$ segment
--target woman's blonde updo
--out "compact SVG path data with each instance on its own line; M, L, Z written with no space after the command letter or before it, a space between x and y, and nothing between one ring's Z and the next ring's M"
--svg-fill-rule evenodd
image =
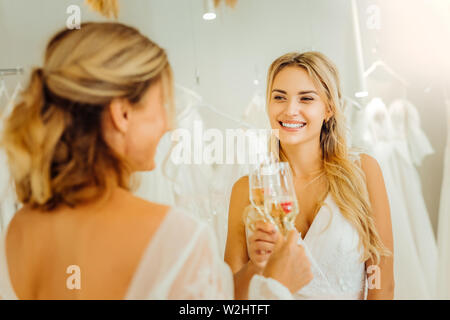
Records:
M21 99L5 122L5 127L2 137L2 145L7 153L9 166L13 178L18 199L22 203L46 210L50 210L61 204L72 206L102 195L114 184L128 189L131 171L127 162L107 146L102 136L101 114L114 98L125 98L134 104L140 100L152 83L162 80L167 104L171 105L172 97L172 73L165 51L134 28L118 23L84 23L79 30L64 30L56 34L49 42L46 50L44 67L33 70L30 82Z

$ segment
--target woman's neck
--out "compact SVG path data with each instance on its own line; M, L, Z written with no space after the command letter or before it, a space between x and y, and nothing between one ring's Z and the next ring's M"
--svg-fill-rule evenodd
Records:
M286 161L288 161L293 171L294 176L298 178L307 180L315 177L322 172L323 167L322 156L322 151L320 147L320 143L314 140L306 143L299 144L295 145L280 145L280 154L288 159L281 159Z

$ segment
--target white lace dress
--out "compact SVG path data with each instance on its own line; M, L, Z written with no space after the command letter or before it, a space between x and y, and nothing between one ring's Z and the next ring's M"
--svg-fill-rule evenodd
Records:
M326 198L323 205L317 214L305 237L299 241L305 248L310 261L313 275L313 280L307 285L293 295L293 299L364 299L366 296L366 278L365 263L360 261L361 253L358 249L359 240L359 236L355 228L344 217L330 194ZM249 295L253 297L258 297L258 291L263 293L267 290L261 290L256 284L250 288ZM251 234L251 230L246 228L247 241ZM276 292L276 289L272 289L271 292Z
M143 300L150 299L156 299L160 300L173 299L179 300L190 299L200 300L205 299L233 299L234 292L232 271L218 253L216 239L208 225L200 220L179 209L172 209L167 214L145 251L128 289L125 299ZM288 289L275 280L258 276L253 278L250 284L250 292L257 293L255 297L249 295L251 299L261 298L266 299L293 299ZM0 238L0 299L16 300L17 296L10 281L5 249L6 231Z
M378 160L382 171L389 199L392 223L394 246L394 257L395 299L429 299L434 298L437 266L437 247L436 242L422 192L420 178L414 165L419 165L424 157L434 151L420 126L420 118L415 107L406 100L395 100L388 108L380 98L373 98L365 108L367 129L367 135L372 149L370 153Z

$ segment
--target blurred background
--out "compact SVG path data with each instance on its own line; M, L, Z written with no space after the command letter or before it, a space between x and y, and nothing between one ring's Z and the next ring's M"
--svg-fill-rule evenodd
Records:
M446 273L450 268L450 183L449 170L450 56L450 1L444 0L234 0L128 0L119 2L119 13L117 21L134 26L167 50L174 71L177 88L177 109L181 125L189 129L195 118L210 128L266 128L265 109L265 86L268 67L274 59L290 51L321 51L337 65L340 73L351 146L362 148L376 157L382 167L390 197L396 255L399 261L396 266L396 297L407 299L450 298L450 277ZM0 1L0 70L0 113L3 119L27 81L31 67L42 65L43 54L48 39L66 24L71 14L67 10L70 5L80 6L81 22L108 20L95 13L83 0ZM245 172L245 168L228 165L190 166L183 169L173 167L170 180L161 169L142 175L142 184L137 193L148 199L188 207L210 223L217 232L221 254L224 248L229 194L234 181ZM2 206L3 227L7 224L16 205L9 195L12 189L4 184ZM161 165L171 142L167 138L161 143L158 158ZM4 178L8 173L3 161L0 170Z

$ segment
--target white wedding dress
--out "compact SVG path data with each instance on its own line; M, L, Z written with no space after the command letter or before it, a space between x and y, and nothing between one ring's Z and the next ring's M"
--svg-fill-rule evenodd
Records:
M447 137L447 141L444 160L444 168L441 195L439 216L438 229L439 266L437 279L439 279L437 286L437 299L450 299L450 276L449 272L450 268L450 100L446 100L447 120L448 132Z
M201 300L206 299L233 299L234 294L233 277L230 269L220 256L217 249L216 238L212 233L211 229L206 223L182 210L172 208L168 213L149 243L134 274L124 299L140 300L153 299L163 300L170 299L182 300L187 299ZM249 299L293 299L290 291L280 283L272 279L259 276L254 276L251 281L249 289ZM0 238L0 299L9 300L16 300L17 296L10 281L5 249L6 231Z
M344 104L344 114L346 127L347 133L346 131L347 146L350 148L357 149L361 152L367 153L370 149L369 138L368 136L365 109L358 107L355 105L348 102Z
M424 157L434 151L420 126L420 119L414 106L406 100L395 100L388 109L380 98L373 98L365 109L365 117L364 121L367 131L363 135L367 141L366 146L371 145L370 154L378 160L382 171L389 199L392 223L394 246L394 255L395 299L434 299L437 267L437 246L421 188L420 178L414 165L419 165Z
M6 152L0 147L0 236L19 207L16 204L16 196L12 179L8 168ZM0 84L0 139L3 132L4 126L4 122L10 114L21 92L22 88L20 81L16 84L14 91L10 94L3 80Z
M6 152L0 147L0 235L2 234L9 222L12 218L17 209L16 206L16 196L12 179L8 168ZM0 137L3 131L3 124L4 118L0 118Z
M253 127L256 128L266 129L270 129L270 123L269 119L267 115L266 104L265 98L263 94L260 90L256 90L250 101L243 114L243 119Z
M298 300L305 299L365 299L367 295L367 284L365 263L360 260L362 251L358 250L359 236L356 230L351 224L343 215L329 193L304 238L299 241L304 247L311 264L312 273L314 277L311 282L293 295L293 298ZM249 247L248 243L248 239L253 232L246 226L247 248ZM257 293L251 290L256 289L262 291L255 285L248 293L254 297Z

